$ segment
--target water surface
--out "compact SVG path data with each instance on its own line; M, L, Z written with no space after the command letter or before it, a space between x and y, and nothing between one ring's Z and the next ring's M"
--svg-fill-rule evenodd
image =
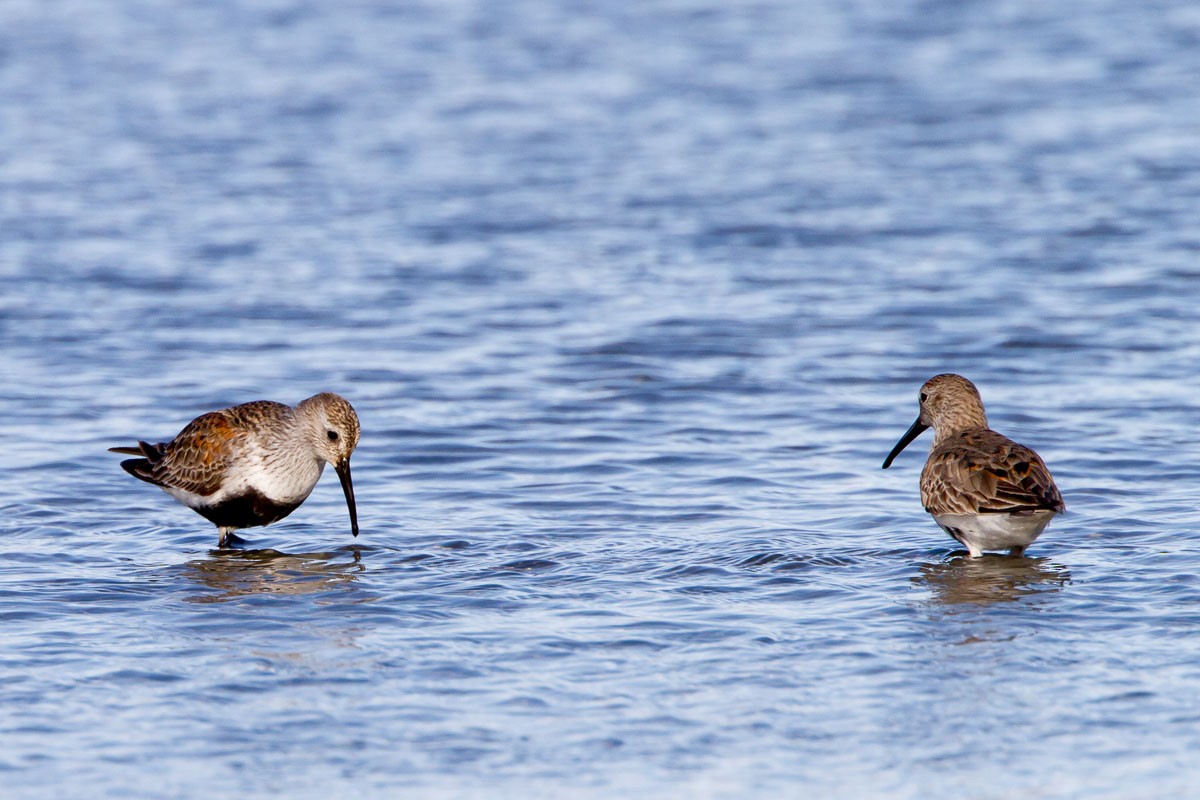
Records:
M0 465L0 783L9 797L780 797L1180 797L1200 780L1200 548L1196 534L1200 257L1200 14L1187 2L1128 4L756 2L420 4L14 2L0 7ZM363 534L355 540L333 475L285 522L249 533L246 550L217 553L211 524L121 471L109 445L168 438L199 412L261 397L292 403L326 389L355 403L365 432L353 462ZM878 465L914 417L919 383L939 371L961 371L980 385L993 425L1046 457L1069 507L1024 559L966 559L922 511L916 490L925 438L883 473Z

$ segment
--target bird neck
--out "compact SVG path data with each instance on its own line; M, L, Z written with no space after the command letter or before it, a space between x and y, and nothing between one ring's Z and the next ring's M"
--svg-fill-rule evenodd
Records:
M956 410L953 414L942 417L935 426L935 447L949 439L968 431L975 430L988 429L988 421L982 409L963 408Z

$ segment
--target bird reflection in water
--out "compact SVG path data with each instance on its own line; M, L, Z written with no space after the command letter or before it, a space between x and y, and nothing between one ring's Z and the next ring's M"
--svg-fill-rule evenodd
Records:
M942 561L922 564L918 575L912 578L913 584L930 589L935 602L947 605L985 605L1015 601L1045 593L1058 591L1070 582L1071 576L1068 569L1045 558L1038 558L986 555L980 558L970 558L963 554L956 554Z
M271 594L299 595L325 592L352 584L366 568L362 561L362 546L350 546L325 552L290 554L268 549L239 551L235 550L215 551L212 557L188 562L185 566L185 574L200 584L217 592L189 598L191 602L203 603L222 602L248 595Z

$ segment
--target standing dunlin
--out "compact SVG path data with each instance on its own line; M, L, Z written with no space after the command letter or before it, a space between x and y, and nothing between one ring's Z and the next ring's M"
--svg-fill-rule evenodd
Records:
M318 481L327 461L335 467L346 498L353 536L359 535L349 460L360 438L360 423L352 406L343 398L327 391L308 398L294 407L270 401L255 401L202 415L191 422L170 442L110 448L112 452L142 456L122 462L121 466L133 476L163 488L169 494L219 527L221 548L243 541L233 533L234 529L268 525L287 516L307 498Z
M935 428L935 438L921 477L921 503L945 532L967 547L972 557L980 557L984 550L1008 549L1011 555L1020 555L1041 533L1054 515L1065 511L1065 504L1046 466L1037 453L988 428L984 408L978 390L968 379L956 374L940 374L928 380L920 389L918 418L889 453L882 466L886 470L898 454L926 428Z

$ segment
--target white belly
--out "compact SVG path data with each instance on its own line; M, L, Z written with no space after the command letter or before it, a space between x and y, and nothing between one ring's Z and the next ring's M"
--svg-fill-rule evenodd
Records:
M972 557L980 557L985 550L1001 550L1015 548L1019 552L1036 540L1057 512L1048 510L1010 514L954 514L934 515L935 521L948 533L967 547Z
M236 462L226 471L217 490L209 495L200 495L176 487L162 486L165 491L187 507L194 509L203 506L218 505L231 498L240 496L252 491L275 503L283 505L299 504L308 497L322 474L325 462L309 458L297 459L287 462L267 462L247 458Z

